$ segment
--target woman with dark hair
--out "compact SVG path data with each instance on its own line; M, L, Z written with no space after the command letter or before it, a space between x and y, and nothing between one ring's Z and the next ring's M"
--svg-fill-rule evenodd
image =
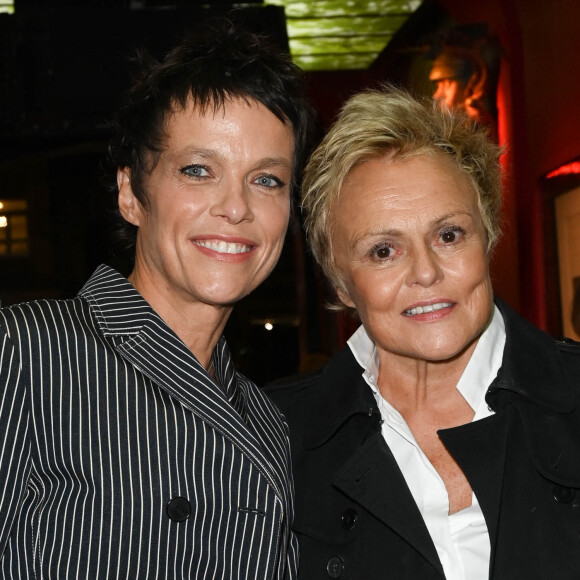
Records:
M120 109L110 155L116 171L118 210L125 247L133 251L134 267L127 279L109 266L100 266L74 300L29 302L0 310L0 577L87 578L294 578L297 565L297 546L290 528L293 514L287 429L277 408L247 379L236 372L222 331L235 304L268 277L280 255L290 214L291 194L309 131L310 110L304 100L302 75L290 58L259 38L226 21L206 24L160 62L143 60L143 69Z

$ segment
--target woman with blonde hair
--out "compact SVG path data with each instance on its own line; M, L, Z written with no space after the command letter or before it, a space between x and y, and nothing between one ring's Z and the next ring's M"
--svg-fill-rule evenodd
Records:
M311 158L305 173L302 202L310 248L336 291L337 307L354 311L362 323L343 350L322 370L288 379L268 389L290 425L296 500L295 528L301 553L299 578L406 579L456 580L578 578L580 574L580 406L580 349L569 341L558 342L520 317L494 294L488 265L500 233L501 179L498 147L469 118L391 86L352 96Z

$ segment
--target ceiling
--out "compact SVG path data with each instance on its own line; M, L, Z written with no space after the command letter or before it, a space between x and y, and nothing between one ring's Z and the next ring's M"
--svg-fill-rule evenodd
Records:
M411 14L418 8L422 0L262 0L247 0L251 4L259 4L279 6L284 8L291 54L294 61L304 70L339 70L356 69L363 70L368 68ZM186 3L187 0L162 1L158 0L124 1L132 6L139 6ZM14 12L14 0L0 0L0 12ZM203 5L205 0L190 0L194 5L198 2Z
M330 70L367 69L411 14L420 6L422 0L265 0L264 4L283 6L285 11L290 48L293 60L304 70Z

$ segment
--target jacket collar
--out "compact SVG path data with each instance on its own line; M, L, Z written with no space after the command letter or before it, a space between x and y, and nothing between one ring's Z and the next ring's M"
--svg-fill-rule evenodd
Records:
M97 324L104 337L115 337L113 348L126 360L188 409L237 446L251 459L278 492L282 496L284 474L276 466L283 465L285 449L276 442L271 442L272 436L263 418L249 417L254 430L249 429L242 416L260 406L260 402L253 399L258 396L246 385L239 384L239 375L233 370L230 352L223 336L214 350L213 358L217 374L229 383L229 396L248 399L245 411L240 414L228 399L228 393L211 379L205 369L187 347L137 291L123 276L108 266L101 264L78 294L88 302ZM233 393L242 388L244 393Z
M496 297L495 301L504 319L506 331L506 342L501 369L491 385L486 398L491 405L494 401L494 394L502 389L519 395L538 405L559 412L571 412L575 402L571 385L554 339L522 318L501 300ZM356 361L349 347L345 346L324 369L321 376L319 393L313 404L309 426L306 432L306 444L310 447L321 445L329 438L354 414L365 413L371 415L378 412L375 399L362 377L363 369ZM336 384L350 384L351 388L337 389Z
M506 343L501 367L486 396L487 403L498 413L505 404L513 404L520 415L532 453L532 459L541 473L555 481L565 482L580 482L580 465L568 450L563 453L563 449L576 449L579 427L574 427L579 420L573 412L576 408L573 386L567 373L556 341L521 317L501 300L496 298L496 303L504 319L506 331ZM333 359L325 368L320 379L320 388L312 404L305 434L305 448L314 448L324 444L354 414L368 414L380 420L380 414L371 391L362 377L363 369L356 361L347 345ZM348 388L337 388L338 385L348 385ZM559 421L552 421L557 416Z
M572 386L566 373L561 355L554 339L528 322L517 314L501 300L496 298L496 303L504 319L506 331L506 342L502 364L497 377L490 387L486 398L494 410L497 405L495 394L502 389L515 393L540 406L557 412L564 413L572 411L575 403Z
M574 386L564 364L564 357L555 340L520 317L499 300L497 302L506 323L506 345L502 367L488 391L485 399L497 413L506 405L511 405L518 413L527 443L528 452L537 470L545 477L558 484L573 487L580 487L580 464L577 459L580 442L580 419ZM566 362L573 370L574 375L580 373L580 351L576 351Z
M148 321L159 317L128 280L113 268L103 264L98 267L80 291L79 296L85 298L91 307L98 325L104 336L137 335Z
M370 415L368 437L363 441L365 433L360 433L361 445L352 455L345 457L341 467L332 477L332 484L407 541L443 576L443 571L437 553L424 522L395 460L382 435L380 426L381 416L371 390L362 377L363 369L356 361L348 345L335 356L323 371L315 399L312 403L304 434L304 445L306 449L313 450L329 441L339 429L350 427L345 424L356 414Z
M363 369L356 361L349 347L345 346L324 369L320 381L320 387L309 413L310 417L305 430L305 448L314 448L323 444L352 416L356 414L367 414L380 420L380 414L374 396L362 377ZM341 385L348 385L348 388L337 388Z

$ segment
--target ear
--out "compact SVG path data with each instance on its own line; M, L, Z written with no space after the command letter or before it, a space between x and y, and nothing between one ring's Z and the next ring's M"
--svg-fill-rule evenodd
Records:
M121 215L126 221L136 226L140 226L142 221L142 206L132 190L130 169L125 167L117 170L118 200L118 204Z
M337 295L341 302L346 306L352 308L356 310L356 307L354 303L351 299L347 291L341 287L337 287L336 289Z

